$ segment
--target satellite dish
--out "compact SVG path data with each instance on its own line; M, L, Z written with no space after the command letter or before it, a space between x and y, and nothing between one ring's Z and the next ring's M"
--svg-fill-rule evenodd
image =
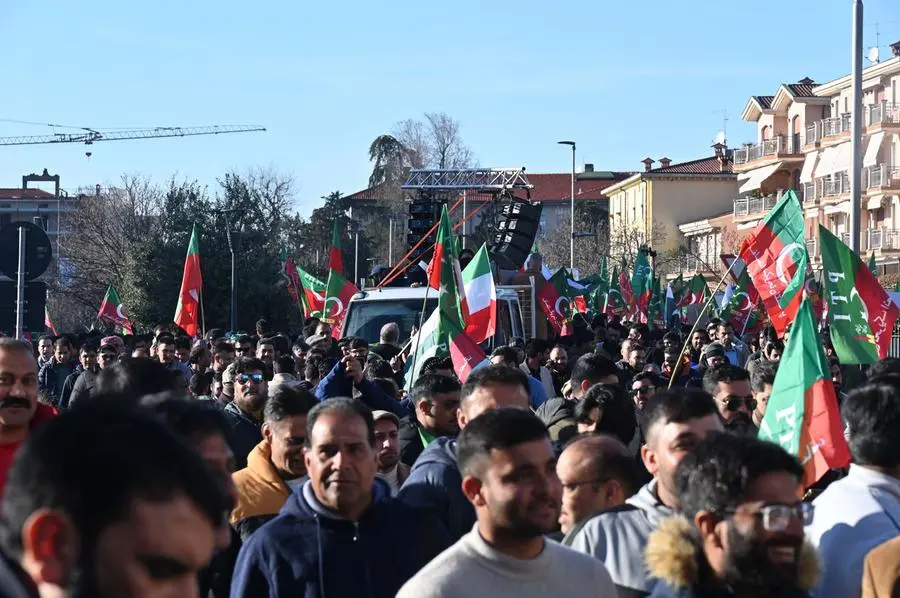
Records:
M873 63L878 63L880 54L878 47L872 47L869 51L868 56L868 60Z
M715 143L724 145L726 140L725 133L724 131L719 131L716 136L715 139Z

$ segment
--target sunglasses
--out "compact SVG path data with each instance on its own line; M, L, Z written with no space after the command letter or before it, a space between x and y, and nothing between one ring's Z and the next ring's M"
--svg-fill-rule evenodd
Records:
M657 387L651 386L643 386L632 390L631 393L632 396L637 396L643 394L648 394Z
M241 384L245 384L251 381L251 380L255 383L261 383L265 380L263 374L259 373L255 373L253 374L241 374L237 376L237 381Z
M757 405L757 400L750 396L743 397L729 396L722 400L722 403L727 411L736 411L740 410L742 404L746 406L750 411L754 411Z

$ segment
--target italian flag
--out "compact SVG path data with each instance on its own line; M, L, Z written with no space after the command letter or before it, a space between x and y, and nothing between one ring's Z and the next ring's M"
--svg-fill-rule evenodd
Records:
M124 312L124 308L114 287L110 285L107 290L99 310L98 317L100 319L108 321L120 326L129 334L133 334L133 324Z
M341 338L343 324L349 303L354 294L359 292L358 288L333 269L329 274L328 282L326 288L326 298L323 305L323 319L332 326L332 337L336 340Z
M472 370L489 362L479 345L465 331L460 312L461 275L457 253L457 245L451 228L446 204L444 204L438 229L436 243L432 260L428 267L429 286L439 289L438 306L430 316L412 342L413 354L406 381L408 389L415 382L424 363L430 357L451 357L456 375L464 383ZM472 264L477 261L477 255Z
M193 225L184 267L182 283L174 318L174 322L183 329L192 337L197 336L200 322L199 307L199 297L202 286L202 280L200 266L200 260L196 225Z
M893 328L898 316L898 309L871 271L855 253L824 227L820 226L819 231L828 319L831 339L836 353L842 364L872 364L888 356Z
M332 240L329 257L329 272L335 272L339 275L343 276L344 272L343 261L341 249L339 220L335 220L333 227Z
M323 313L327 288L327 283L320 280L315 277L301 268L297 268L298 276L298 280L303 291L300 297L303 303L306 318L307 317L319 317Z
M793 190L789 190L751 234L743 242L739 255L746 264L751 279L779 336L783 335L788 324L794 320L802 298L802 291L806 279L808 259L805 242L805 219L799 202Z
M537 293L536 297L546 317L559 336L567 336L575 333L572 325L567 288L568 273L564 268L560 268L551 278L543 283Z
M487 245L483 244L472 260L462 272L462 279L464 287L464 295L462 301L462 313L466 332L473 341L480 343L493 336L496 329L497 312L496 299L496 290L491 269Z
M812 308L807 300L803 300L798 308L789 339L780 363L759 433L759 438L776 443L800 460L805 469L804 484L808 488L831 469L849 466L850 458L828 362L816 329Z
M45 328L49 330L54 336L58 335L54 324L50 316L49 309L45 303Z

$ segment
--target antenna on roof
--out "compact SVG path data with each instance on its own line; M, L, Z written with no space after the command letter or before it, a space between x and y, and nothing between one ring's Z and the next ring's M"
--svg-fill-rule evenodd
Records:
M725 131L719 131L716 136L715 139L715 143L723 145L726 145L726 136Z
M727 146L727 124L728 120L727 113L727 109L721 109L719 110L715 110L712 112L718 113L722 113L723 123L722 129L718 133L715 138L715 142L724 145L722 146Z
M878 63L880 54L878 46L870 48L867 57L868 61L872 63Z

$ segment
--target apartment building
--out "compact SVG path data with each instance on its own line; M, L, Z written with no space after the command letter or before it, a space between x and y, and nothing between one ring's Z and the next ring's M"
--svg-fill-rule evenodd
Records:
M741 117L757 124L757 141L735 150L734 170L738 173L741 186L733 204L733 214L738 231L751 229L775 204L785 190L795 188L802 201L807 221L807 246L814 263L819 261L817 242L819 223L844 239L849 240L850 201L849 174L852 159L850 138L851 78L847 76L820 84L808 79L781 85L773 96L751 96ZM875 252L880 273L900 272L900 109L900 46L899 42L892 46L893 57L863 70L863 126L862 203L860 217L861 250Z

